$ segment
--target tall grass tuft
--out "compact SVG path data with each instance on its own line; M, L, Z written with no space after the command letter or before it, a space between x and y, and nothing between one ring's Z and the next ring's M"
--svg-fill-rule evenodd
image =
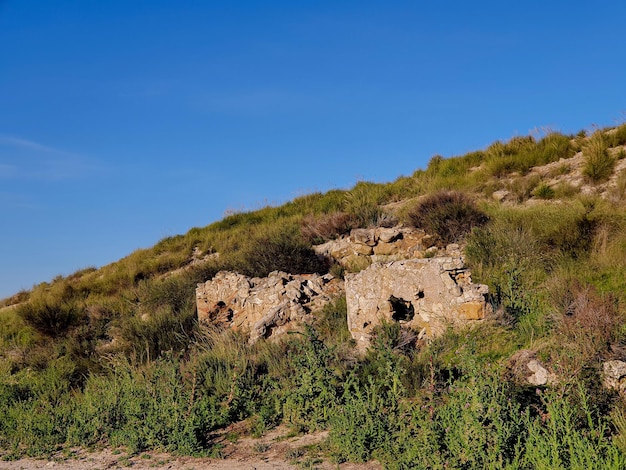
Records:
M599 183L607 180L612 173L616 162L615 158L609 153L607 138L605 134L602 130L597 130L587 141L583 148L583 155L584 159L583 174L591 183Z

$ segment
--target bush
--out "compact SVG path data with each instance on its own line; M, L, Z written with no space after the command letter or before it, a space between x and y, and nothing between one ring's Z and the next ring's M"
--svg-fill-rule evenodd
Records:
M17 313L26 323L34 328L41 333L54 338L66 333L70 327L77 325L80 321L83 313L76 303L71 301L49 302L38 300L22 304L17 307Z
M340 236L349 233L351 229L357 226L357 220L354 215L343 212L334 212L329 214L325 214L317 216L311 215L304 217L301 226L301 233L304 239L310 243L317 244L322 243Z
M294 385L287 394L284 406L284 414L286 421L305 431L325 429L334 412L339 401L340 389L339 377L331 370L331 353L312 328L306 327L306 340L297 344L297 349L291 359L295 366Z
M251 277L264 277L274 271L282 271L294 274L318 273L323 274L328 272L328 264L316 254L314 250L296 236L287 232L276 231L268 234L264 234L253 239L242 251L238 260L234 264L235 269L242 273Z
M575 375L601 354L607 352L611 344L616 343L618 327L622 324L622 318L616 307L616 301L610 296L600 296L593 286L581 284L577 279L566 283L565 290L552 290L552 296L556 303L557 311L554 316L556 331L559 337L559 344L555 351L555 361L563 373Z
M415 227L424 229L428 233L438 237L443 244L458 242L475 227L481 226L487 222L488 218L486 214L479 210L470 198L462 193L451 191L442 191L425 197L407 214L410 224Z

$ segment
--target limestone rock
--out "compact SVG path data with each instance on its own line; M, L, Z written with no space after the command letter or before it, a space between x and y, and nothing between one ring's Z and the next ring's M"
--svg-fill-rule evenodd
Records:
M375 229L365 229L361 228L359 229L353 229L350 234L350 239L353 243L358 244L366 245L372 247L376 245L377 241L377 235Z
M536 357L536 351L525 349L518 351L512 355L508 362L508 368L513 379L519 383L526 385L541 386L555 382L555 378L553 374L548 371Z
M442 257L426 259L416 259L373 264L359 273L346 275L345 287L348 312L348 327L360 350L368 347L373 329L383 321L397 321L429 337L440 335L448 325L460 324L483 319L491 307L486 301L484 295L487 291L487 286L468 283L469 276L461 276L465 269L461 258Z
M250 332L250 342L276 335L293 329L296 324L309 321L311 311L319 309L343 292L342 282L331 275L320 276L316 274L304 275L294 275L277 271L271 273L265 278L250 278L234 272L222 271L217 273L213 279L198 285L196 292L198 319L201 324L211 324Z
M369 229L353 229L348 237L342 237L314 247L315 251L322 256L333 259L341 265L349 269L353 269L356 258L371 257L370 260L359 259L357 264L366 266L373 262L383 262L407 259L422 258L425 252L434 245L434 238L422 230L408 227L396 227L388 228L381 227Z
M612 360L604 363L603 366L603 385L607 388L615 390L622 393L626 392L626 362L618 360Z

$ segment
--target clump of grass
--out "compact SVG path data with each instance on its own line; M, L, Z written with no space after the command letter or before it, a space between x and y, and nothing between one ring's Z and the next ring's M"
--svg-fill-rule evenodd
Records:
M541 177L537 174L531 174L524 177L514 178L507 186L515 197L517 202L521 203L529 199L533 193L534 189L541 183Z
M557 132L550 132L537 142L532 136L515 137L506 143L498 141L491 145L487 150L486 166L489 174L499 177L515 172L526 174L532 167L557 161L561 158L568 158L574 155L575 151L570 141L570 137Z
M602 130L597 130L587 141L583 148L583 155L584 159L583 174L591 183L599 183L607 180L611 175L616 162L615 158L609 152L607 138Z
M551 186L546 183L540 183L533 191L533 195L540 199L551 199L555 197L555 191Z
M436 235L444 245L460 241L466 235L470 232L473 227L484 225L488 219L487 215L479 209L471 199L463 193L452 191L441 191L426 197L407 213L409 223L415 227L424 229L427 233Z
M554 189L554 197L558 199L566 199L571 198L576 195L580 193L580 188L570 183L565 182L561 182L554 186L553 191Z
M364 227L375 226L382 212L380 205L387 201L389 196L385 186L369 182L358 182L350 191L345 193L343 207L343 211L353 215L358 222L359 226Z

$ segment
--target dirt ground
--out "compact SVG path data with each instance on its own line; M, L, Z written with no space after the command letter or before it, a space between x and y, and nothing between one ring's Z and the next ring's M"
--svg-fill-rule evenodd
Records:
M223 470L258 470L303 469L379 470L383 467L375 461L362 464L344 463L339 465L328 460L317 449L316 445L322 442L328 433L324 432L293 436L288 428L282 426L272 430L259 439L246 436L239 437L240 429L235 425L220 432L215 441L223 446L221 450L221 458L207 458L183 457L157 452L148 452L131 455L120 449L105 449L94 451L75 449L62 451L46 459L35 459L27 458L11 461L0 461L0 470L66 469L71 470L119 469L164 470L169 469L196 470L208 469Z

